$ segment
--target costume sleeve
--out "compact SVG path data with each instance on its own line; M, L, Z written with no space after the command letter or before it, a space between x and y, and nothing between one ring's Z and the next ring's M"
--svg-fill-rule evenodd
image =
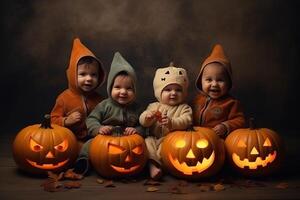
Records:
M227 121L222 122L222 124L226 126L227 130L227 134L239 128L243 128L245 125L245 117L241 107L240 102L236 100L233 104L229 114L228 119Z
M139 118L139 120L140 124L144 127L149 127L153 125L155 123L156 119L154 117L152 120L148 121L145 120L145 118L147 114L152 112L153 111L157 111L158 109L158 107L159 103L152 103L148 105L147 109L143 112L142 113Z
M62 99L57 97L56 102L51 112L51 123L56 124L61 126L65 126L64 123L65 117L66 119L65 114L64 103Z
M192 125L192 110L190 106L186 104L185 104L181 110L179 117L175 117L171 119L171 127L170 131L177 130L182 130L186 129L190 126Z
M102 126L101 123L103 121L103 117L105 114L106 107L104 103L102 102L95 107L89 115L86 120L86 124L89 136L94 137L97 135L98 135L99 130L101 127Z

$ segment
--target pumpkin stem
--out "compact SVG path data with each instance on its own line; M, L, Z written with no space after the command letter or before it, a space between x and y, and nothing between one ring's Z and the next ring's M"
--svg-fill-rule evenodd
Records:
M122 136L124 131L122 127L120 126L114 126L112 130L112 136Z
M190 125L187 129L187 131L191 132L195 132L196 131L193 126L194 125Z
M45 129L49 128L52 129L51 124L51 119L50 121L51 118L49 114L45 114L44 117L43 121L42 122L40 127Z
M250 130L256 129L255 122L254 118L252 116L249 120L249 126Z

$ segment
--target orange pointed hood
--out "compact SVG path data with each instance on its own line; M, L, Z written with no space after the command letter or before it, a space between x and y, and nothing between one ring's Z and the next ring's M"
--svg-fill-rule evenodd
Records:
M202 90L201 81L201 76L205 66L211 63L215 62L219 63L224 66L227 71L231 82L232 72L231 65L229 60L226 56L224 52L223 48L220 44L216 44L213 49L211 53L205 60L202 65L200 69L200 71L196 80L196 87L200 90ZM230 84L231 86L231 83Z
M75 38L73 42L73 45L70 58L70 62L66 72L67 73L68 83L70 89L77 92L81 92L78 87L77 80L77 65L79 61L82 57L90 56L94 58L98 61L99 65L99 82L97 87L102 85L103 84L105 80L106 74L104 70L103 66L101 62L87 47L82 44L79 38Z

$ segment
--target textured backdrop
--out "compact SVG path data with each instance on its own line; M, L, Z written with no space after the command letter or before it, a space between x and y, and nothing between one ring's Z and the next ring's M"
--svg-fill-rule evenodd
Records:
M199 70L199 66L210 52L214 44L218 43L222 44L232 64L234 75L232 94L241 100L247 117L254 116L260 126L272 128L283 132L288 129L298 130L299 110L298 100L299 94L299 39L298 1L258 0L248 0L244 1L234 0L223 1L219 0L202 1L194 0L185 1L175 0L156 1L154 0L108 1L97 0L91 1L69 0L61 1L56 0L30 1L7 1L2 8L1 27L4 33L1 40L4 45L4 53L2 53L1 71L2 93L1 98L2 110L1 119L2 129L10 133L15 132L29 124L38 123L44 113L50 113L56 97L67 86L65 70L68 65L72 42L75 37L79 37L84 44L93 51L104 64L108 73L114 52L119 51L132 65L136 69L139 80L139 90L138 97L143 107L154 100L152 85L153 76L156 68L168 65L171 60L177 65L187 69L190 79L189 102L196 93L194 82ZM106 97L105 85L98 90Z

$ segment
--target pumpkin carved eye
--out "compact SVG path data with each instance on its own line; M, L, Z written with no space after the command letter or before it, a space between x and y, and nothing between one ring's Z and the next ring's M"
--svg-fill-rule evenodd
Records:
M240 139L237 145L239 147L245 148L246 146L245 142L241 140Z
M31 138L30 139L30 147L32 151L37 152L41 151L43 148L43 146L39 144Z
M62 152L66 151L66 150L68 147L68 142L69 141L65 140L63 142L58 145L57 144L54 148L59 151Z
M125 149L120 146L112 144L109 144L109 146L108 150L110 154L119 154L125 151Z
M179 148L183 148L186 144L187 143L183 140L178 140L177 142L176 140L175 147Z
M264 143L263 146L267 147L271 147L272 146L270 141L269 138L267 138Z
M208 145L208 141L205 139L201 139L197 141L196 146L201 149L206 148Z
M140 145L136 147L131 151L134 153L139 155L143 153L143 150L141 145Z

